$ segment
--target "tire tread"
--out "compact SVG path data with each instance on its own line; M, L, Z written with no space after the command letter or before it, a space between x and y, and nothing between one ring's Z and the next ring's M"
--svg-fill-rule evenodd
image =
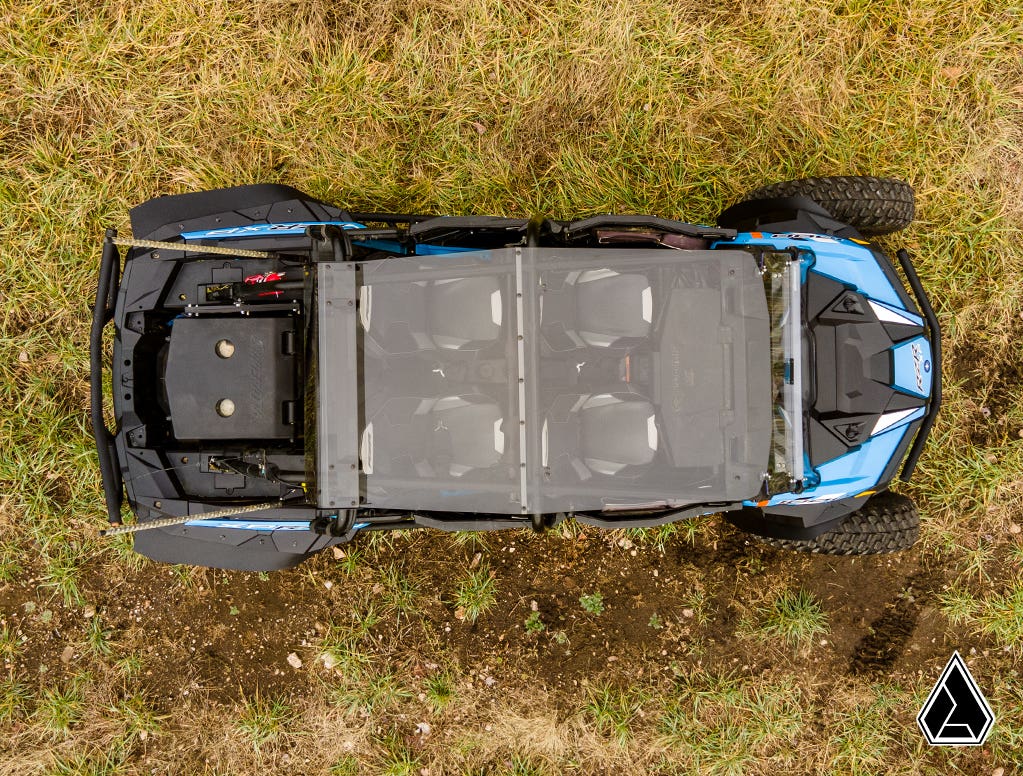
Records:
M919 514L911 499L899 494L885 492L870 498L863 507L849 515L839 526L812 539L795 540L760 537L762 541L774 547L803 552L832 555L869 555L896 552L910 548L917 540L919 533Z
M745 196L743 201L781 197L805 196L817 202L836 218L847 223L866 235L878 235L902 230L911 223L915 215L915 200L912 188L907 183L895 179L866 176L829 176L790 180L763 186Z

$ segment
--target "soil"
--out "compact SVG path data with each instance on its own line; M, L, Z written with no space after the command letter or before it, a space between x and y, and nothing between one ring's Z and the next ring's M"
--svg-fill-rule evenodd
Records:
M1020 401L1020 387L1023 383L1023 355L1020 351L1020 344L1023 340L1023 319L1016 318L1005 336L994 336L988 332L972 332L970 338L964 338L947 354L948 374L944 380L959 383L966 394L977 405L977 415L964 423L971 443L980 448L1003 444L1006 440L1023 436L1023 428L1011 426L1011 412L1018 409Z
M430 531L366 552L359 569L348 577L328 551L299 569L267 575L195 569L185 573L152 563L113 584L100 566L85 570L86 606L66 609L32 578L0 588L1 626L25 638L12 671L25 677L44 671L72 673L87 655L83 629L96 611L118 655L134 653L142 660L140 687L156 702L169 705L192 694L220 703L301 692L309 678L287 662L291 652L304 661L315 661L325 623L347 623L354 608L369 600L384 616L370 631L387 663L422 675L428 666L457 664L487 684L542 686L553 692L603 680L656 681L654 667L667 679L693 665L754 676L788 663L833 678L849 675L915 675L923 665L946 660L951 651L932 608L945 576L914 551L891 556L852 558L799 555L763 546L721 521L699 533L694 546L674 537L663 553L653 546L635 545L619 533L587 528L572 538L508 531L486 537L488 548L459 547L448 536ZM756 605L777 581L812 592L829 616L830 633L806 654L768 645L748 634L756 619ZM497 603L474 624L459 618L454 601L456 588L477 555L495 573ZM413 612L388 613L377 567L397 564L419 586ZM579 596L600 592L604 611L585 612ZM529 634L524 623L535 610L545 629Z

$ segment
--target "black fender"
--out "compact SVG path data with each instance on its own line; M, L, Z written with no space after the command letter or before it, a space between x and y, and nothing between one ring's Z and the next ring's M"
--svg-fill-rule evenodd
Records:
M130 218L134 238L165 239L175 236L190 226L197 228L214 228L218 226L228 226L268 219L272 206L284 203L293 203L292 211L281 221L322 220L348 220L340 210L289 186L278 184L254 184L204 191L162 196L151 199L131 209ZM200 225L187 223L219 215L235 216L219 222Z
M867 502L869 496L859 496L818 504L779 506L766 509L755 507L745 507L739 510L728 512L723 515L726 520L742 530L769 538L799 540L811 539L834 528L850 514Z
M772 233L802 233L829 234L845 238L863 240L863 236L853 227L834 218L832 214L815 201L802 196L750 200L737 203L723 211L717 218L718 225L744 232L757 231Z

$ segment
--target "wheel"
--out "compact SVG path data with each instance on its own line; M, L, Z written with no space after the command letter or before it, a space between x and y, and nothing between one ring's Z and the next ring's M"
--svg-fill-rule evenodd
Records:
M895 179L860 176L834 176L791 180L764 186L746 195L742 202L766 199L802 196L814 200L837 219L854 227L864 235L877 235L899 231L911 223L915 213L915 201L913 191L909 184Z
M905 496L886 491L871 497L863 507L849 515L836 527L811 539L794 540L757 537L762 541L775 547L804 552L834 555L862 555L881 554L908 549L917 541L919 530L919 515L913 501Z

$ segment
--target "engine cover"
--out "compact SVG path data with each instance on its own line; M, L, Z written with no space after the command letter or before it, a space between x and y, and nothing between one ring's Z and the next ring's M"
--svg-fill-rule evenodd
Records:
M234 318L178 318L173 322L164 375L164 381L174 436L180 440L225 440L229 439L288 440L294 435L294 414L298 405L296 399L295 320L284 317L240 317Z

